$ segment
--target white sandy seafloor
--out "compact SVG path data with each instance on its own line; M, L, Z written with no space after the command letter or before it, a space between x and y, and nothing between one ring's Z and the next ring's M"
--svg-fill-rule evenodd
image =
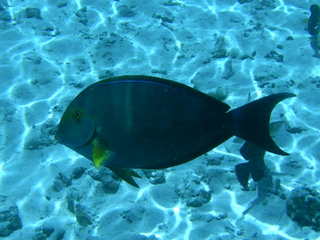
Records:
M292 190L305 185L319 191L320 168L319 163L319 117L320 59L314 57L306 28L310 5L318 1L296 0L256 0L252 1L222 0L120 0L116 1L108 0L0 0L0 227L0 238L13 240L24 239L41 240L45 239L124 240L266 240L310 240L319 239L320 233L309 227L301 227L286 215L286 204ZM260 189L261 198L246 215L241 215L257 196L255 182L250 183L250 191L243 191L234 174L234 165L244 161L238 153L243 141L233 138L200 158L180 166L159 171L138 171L144 178L137 180L140 186L138 190L114 178L107 169L95 170L90 162L71 150L57 143L54 137L56 126L66 106L85 87L101 79L112 76L131 74L151 75L179 81L204 92L226 97L224 101L234 108L259 97L278 92L292 92L298 96L278 105L272 115L272 121L279 121L281 126L275 134L275 140L291 156L285 157L267 153L265 159L271 174L267 193Z

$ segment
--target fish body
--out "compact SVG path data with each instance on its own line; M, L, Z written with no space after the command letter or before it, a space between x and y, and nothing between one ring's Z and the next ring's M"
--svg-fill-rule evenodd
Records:
M288 93L274 94L230 111L230 107L226 104L188 86L169 80L147 76L120 76L101 81L93 84L84 89L70 104L65 111L58 126L56 137L59 142L69 147L94 162L97 167L102 166L108 167L128 182L135 185L132 177L138 177L134 172L124 170L133 168L144 169L158 169L172 167L189 161L209 151L235 135L255 143L265 150L284 155L286 155L273 141L269 135L269 120L272 109L278 102L295 95Z
M320 7L318 5L314 4L310 6L310 16L308 20L308 31L310 35L315 35L319 34L320 30Z
M240 151L241 155L247 162L237 164L235 167L235 171L237 179L244 189L248 190L248 184L250 175L254 181L257 182L264 178L267 178L266 173L268 170L264 160L265 155L266 151L262 148L255 144L251 142L245 141L243 145L241 146ZM271 136L275 136L276 133L283 124L282 120L270 123L270 132Z
M239 182L244 188L244 189L248 190L248 185L249 177L251 176L253 180L257 182L257 181L261 180L264 176L264 173L266 168L264 160L265 150L259 147L255 144L246 141L242 146L240 149L240 152L242 156L248 162L238 164L235 166L235 170L236 176Z
M310 43L311 47L314 51L314 57L320 58L320 8L318 5L314 4L310 6L310 16L308 20L308 31L311 36L310 39Z

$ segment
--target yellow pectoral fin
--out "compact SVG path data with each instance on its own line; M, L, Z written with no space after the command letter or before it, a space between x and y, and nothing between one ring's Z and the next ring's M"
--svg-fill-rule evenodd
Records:
M92 142L93 147L92 154L93 164L94 162L95 167L98 167L96 168L103 166L108 159L111 153L112 152L108 150L104 144L100 142L96 137Z

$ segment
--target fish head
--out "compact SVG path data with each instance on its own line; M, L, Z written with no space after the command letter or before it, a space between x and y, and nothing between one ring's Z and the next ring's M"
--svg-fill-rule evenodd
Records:
M59 142L73 149L78 148L85 145L92 139L95 132L95 126L93 117L88 110L87 103L80 95L72 101L65 111L58 125L57 131L55 136L58 141Z
M311 13L317 15L318 18L320 14L320 7L318 5L314 4L310 6L310 9Z

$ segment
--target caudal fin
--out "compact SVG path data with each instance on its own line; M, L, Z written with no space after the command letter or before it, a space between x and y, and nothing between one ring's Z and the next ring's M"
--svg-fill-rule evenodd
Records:
M272 139L269 132L269 126L270 116L273 109L279 102L285 99L296 96L294 94L288 93L278 93L280 94L275 94L256 100L236 109L230 111L229 113L232 119L233 125L233 134L249 142L251 142L257 145L263 149L270 152L281 155L289 155L279 148Z

